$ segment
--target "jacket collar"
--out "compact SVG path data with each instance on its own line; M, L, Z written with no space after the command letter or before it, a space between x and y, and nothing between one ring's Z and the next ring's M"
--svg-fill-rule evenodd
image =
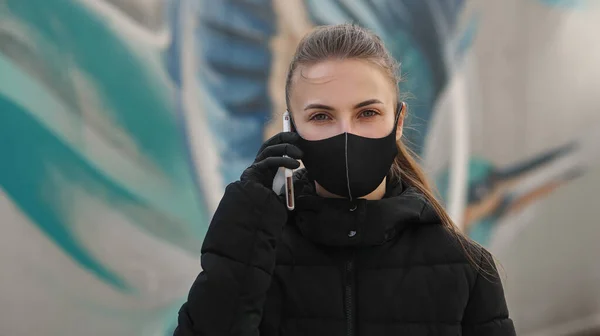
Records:
M393 238L407 226L422 223L440 223L434 211L424 197L415 189L401 182L394 185L389 184L384 198L380 200L369 200L359 199L352 202L347 199L324 198L317 195L315 190L314 181L308 175L305 170L299 170L295 176L296 208L292 215L299 230L305 237L315 243L322 245L344 247L352 247L380 245Z

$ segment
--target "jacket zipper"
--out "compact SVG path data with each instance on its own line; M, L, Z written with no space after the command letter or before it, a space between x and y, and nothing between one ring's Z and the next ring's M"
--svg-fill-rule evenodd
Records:
M352 295L353 295L354 264L354 260L350 259L346 261L345 274L346 278L345 291L346 319L347 325L347 336L354 336L355 333L354 328L354 304Z

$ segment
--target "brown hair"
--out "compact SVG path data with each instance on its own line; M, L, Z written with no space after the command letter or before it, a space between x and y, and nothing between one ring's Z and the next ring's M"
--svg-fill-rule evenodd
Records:
M386 48L381 38L365 28L352 24L338 24L340 25L322 26L318 27L308 34L300 41L289 67L286 82L286 103L289 110L290 104L290 94L293 76L299 65L308 65L331 59L359 59L368 61L380 66L396 89L397 95L400 100L400 91L398 85L401 80L399 65ZM491 275L486 266L493 266L493 260L488 253L481 253L484 251L482 247L468 238L456 227L447 213L435 196L423 170L418 164L416 155L401 141L397 142L398 154L393 163L389 175L391 179L397 181L401 179L421 193L436 212L442 223L457 239L469 262L478 270Z

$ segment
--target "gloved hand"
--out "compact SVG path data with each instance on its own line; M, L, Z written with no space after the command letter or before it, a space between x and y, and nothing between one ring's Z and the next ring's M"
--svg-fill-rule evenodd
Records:
M271 190L274 178L280 166L290 169L296 169L301 165L297 160L301 159L303 152L293 144L298 141L299 137L298 133L288 132L282 132L272 137L263 144L260 149L253 164L242 173L240 181L256 181ZM290 157L282 157L286 155Z

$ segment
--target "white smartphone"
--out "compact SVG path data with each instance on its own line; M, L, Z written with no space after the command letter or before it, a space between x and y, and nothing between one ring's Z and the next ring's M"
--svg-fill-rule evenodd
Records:
M285 168L285 182L286 204L288 209L292 211L295 207L294 193L293 180L293 170ZM287 109L283 115L283 132L291 132L291 124L290 115Z

